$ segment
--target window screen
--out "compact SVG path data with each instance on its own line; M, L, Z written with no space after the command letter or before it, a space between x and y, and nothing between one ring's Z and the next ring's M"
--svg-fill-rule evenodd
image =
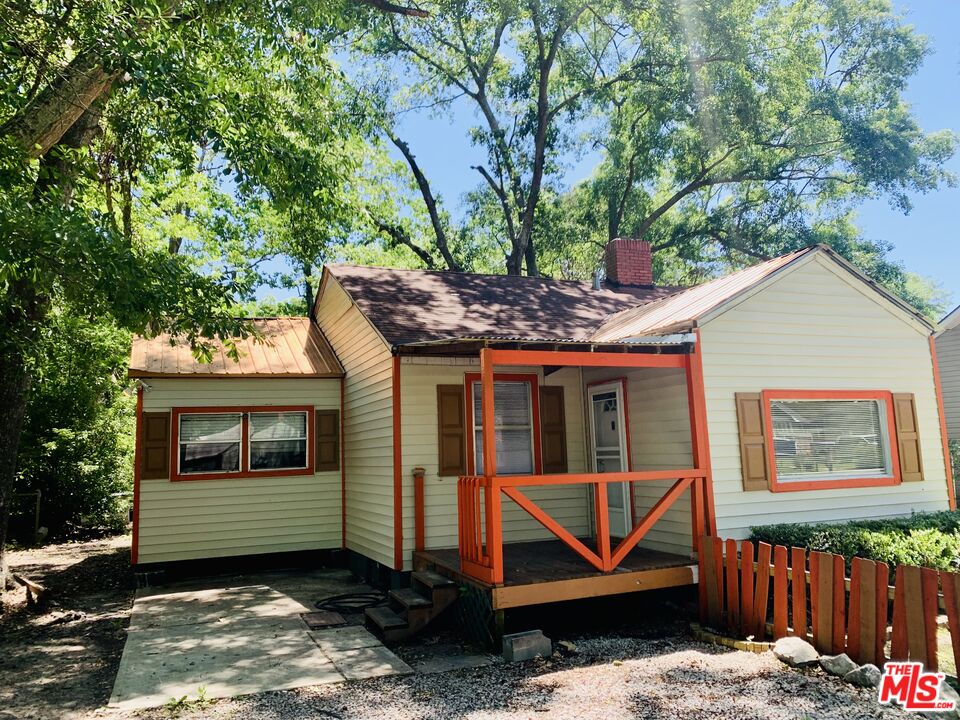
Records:
M250 470L298 469L307 467L307 416L305 412L267 412L250 414Z
M219 472L236 472L240 471L241 413L214 414L184 414L180 416L179 441L179 473L184 474Z
M498 474L524 474L533 473L533 435L530 384L522 381L502 381L494 383L494 416ZM483 474L482 441L482 389L480 383L473 383L473 404L475 467L477 474Z
M891 474L889 443L889 432L885 403L878 400L771 400L771 409L778 482L884 477Z

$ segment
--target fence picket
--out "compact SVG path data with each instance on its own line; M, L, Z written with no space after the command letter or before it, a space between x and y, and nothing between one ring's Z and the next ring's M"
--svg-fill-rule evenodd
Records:
M951 639L955 665L960 669L960 574L944 571L940 571L940 577Z
M722 546L720 538L706 538L702 545L703 563L702 580L706 585L706 613L710 626L717 628L721 628L722 610L722 576L720 570L722 558Z
M740 594L741 604L741 622L742 634L747 635L752 634L752 630L755 626L754 611L754 548L752 543L744 540L741 544L741 590Z
M787 635L788 617L788 586L787 563L787 550L785 546L774 546L774 580L773 603L773 639L778 639Z
M936 634L937 630L938 580L936 571L928 568L921 568L899 565L897 569L895 583L894 615L891 657L897 660L909 660L922 663L929 671L936 671L938 666Z
M772 548L768 543L759 542L757 548L757 567L755 575L755 590L753 608L754 616L753 634L756 640L763 640L766 635L766 626L771 570L771 556Z
M739 588L740 576L738 564L738 554L736 540L728 539L725 544L726 592L727 624L728 631L739 633L741 628Z
M845 583L845 566L843 557L839 555L832 555L832 577L831 581L833 594L832 601L832 639L831 650L834 655L844 652L845 640L846 616L845 607L846 600Z
M791 579L792 601L792 619L794 635L805 639L808 633L807 614L806 551L801 548L791 548Z

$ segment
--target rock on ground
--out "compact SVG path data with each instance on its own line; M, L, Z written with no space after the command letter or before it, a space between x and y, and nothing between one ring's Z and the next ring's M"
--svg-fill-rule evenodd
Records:
M773 648L773 654L781 661L792 667L803 667L816 664L819 658L819 653L811 644L800 638L791 636L778 639Z
M843 677L858 667L857 663L852 660L847 654L843 653L837 655L826 655L821 657L819 661L821 668L828 673L835 676Z
M849 672L844 676L844 680L859 687L869 688L878 687L881 676L881 672L878 667L872 664L865 664Z

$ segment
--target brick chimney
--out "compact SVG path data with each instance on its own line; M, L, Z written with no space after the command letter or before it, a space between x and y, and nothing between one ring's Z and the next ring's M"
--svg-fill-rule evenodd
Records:
M651 251L650 243L644 240L625 238L617 238L608 242L605 248L605 257L606 277L609 282L619 285L636 286L653 285L653 279Z

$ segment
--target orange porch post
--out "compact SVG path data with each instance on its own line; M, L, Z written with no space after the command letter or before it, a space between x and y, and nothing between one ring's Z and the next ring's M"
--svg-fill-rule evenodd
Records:
M494 584L502 584L503 578L502 505L501 489L496 477L496 446L494 400L494 363L491 349L485 348L480 351L481 379L481 392L482 451L484 474L487 480L487 487L484 494L485 504L486 536L487 552L490 559L492 576Z
M699 539L703 534L716 535L717 531L714 505L711 462L706 411L706 405L702 358L702 346L700 332L695 330L696 342L693 351L687 357L686 367L692 449L695 468L704 472L704 477L691 485L691 501L693 545L695 551L699 552Z

